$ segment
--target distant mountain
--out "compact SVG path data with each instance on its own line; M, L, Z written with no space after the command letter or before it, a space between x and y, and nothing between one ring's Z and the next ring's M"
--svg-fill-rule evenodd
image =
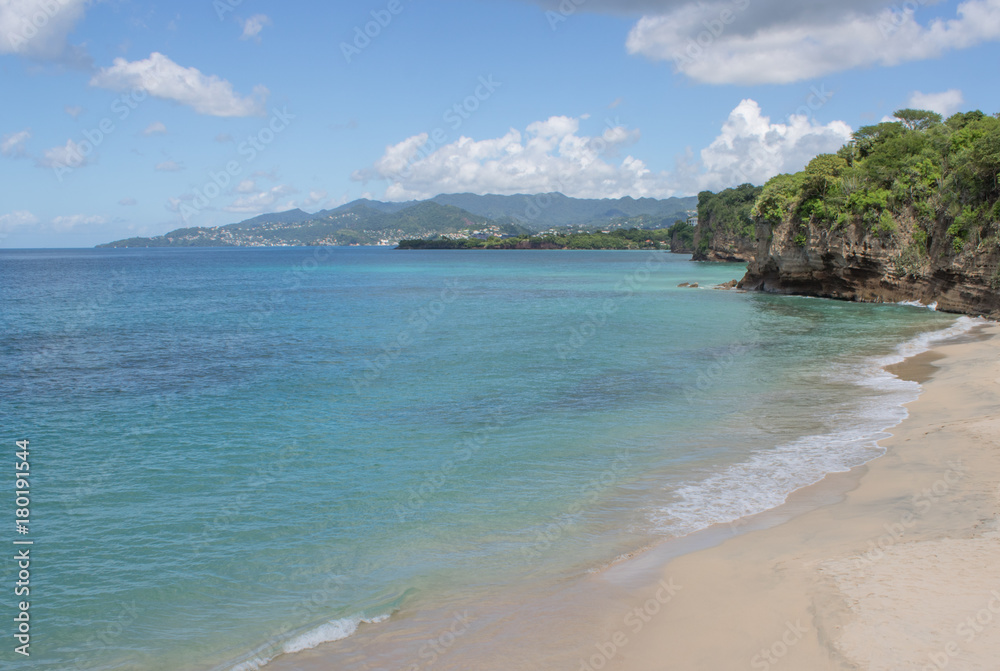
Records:
M492 218L509 217L536 231L557 227L598 225L602 222L616 218L649 215L665 219L686 219L689 213L697 209L698 197L672 198L662 200L650 198L635 199L628 197L617 199L580 199L568 197L560 193L550 193L533 195L521 194L507 196L466 194L437 195L432 200L439 203L459 207L473 213Z
M220 227L178 229L163 236L122 240L98 246L108 248L145 247L205 247L228 246L252 247L330 245L393 245L403 238L435 237L443 234L461 236L492 236L521 235L529 232L526 228L512 223L495 222L487 218L453 207L427 201L393 212L384 212L372 207L370 203L358 202L347 209L339 208L320 217L296 210L259 216L243 222Z
M253 246L347 245L352 244L395 244L398 240L441 236L519 235L572 226L578 229L665 228L678 219L685 219L697 206L697 197L659 200L650 198L592 199L574 199L559 193L533 195L520 194L511 196L462 194L439 195L430 200L393 203L362 198L336 208L310 214L299 209L261 215L241 222L218 227L183 228L153 238L132 238L105 244L99 247Z

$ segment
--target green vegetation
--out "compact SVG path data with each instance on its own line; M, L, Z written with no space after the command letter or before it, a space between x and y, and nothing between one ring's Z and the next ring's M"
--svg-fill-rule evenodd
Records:
M718 193L706 191L700 193L698 205L699 233L696 252L702 255L706 254L713 243L713 238L720 233L724 233L731 237L753 240L755 236L755 226L751 213L755 202L761 194L763 189L747 183L734 188L724 190Z
M752 208L752 215L775 225L787 219L834 229L854 225L884 238L897 234L897 222L910 216L918 225L898 264L904 273L921 266L929 252L935 228L939 226L947 231L948 251L959 253L987 241L1000 241L1000 119L976 111L956 114L946 120L934 112L906 109L895 112L896 121L862 127L854 133L853 140L834 154L817 155L801 173L780 175L767 182ZM797 244L806 244L804 231L796 239ZM718 209L713 200L706 197L706 204Z
M693 251L696 227L686 221L678 220L670 227L670 247L672 251L679 252L688 252Z
M619 229L609 233L584 233L552 234L533 236L524 235L506 238L492 237L485 239L470 238L458 239L443 237L428 239L409 239L400 241L398 249L555 249L600 250L659 249L669 246L673 228L650 230L633 228L631 229Z

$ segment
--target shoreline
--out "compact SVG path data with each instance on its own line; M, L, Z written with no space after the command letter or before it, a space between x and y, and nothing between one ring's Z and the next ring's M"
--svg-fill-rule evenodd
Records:
M992 669L1000 655L1000 534L996 533L1000 501L1000 419L993 420L1000 408L1000 325L990 323L889 368L895 375L922 383L921 397L907 405L910 415L881 442L887 453L847 473L834 474L793 494L784 506L746 519L747 529L714 545L659 562L659 578L679 586L675 597L633 635L601 639L582 649L578 669L608 668L635 671L662 669L665 658L676 669L728 669L732 668L838 670L942 669ZM632 602L641 606L653 587L647 581L645 589L633 589Z
M800 581L789 588L762 589L775 582L769 553L776 547L782 566L797 565L803 545L816 542L827 526L840 540L811 556L811 564L839 558L855 528L836 530L833 520L893 452L894 441L920 418L912 413L935 383L935 376L949 369L949 348L987 345L1000 352L1000 326L985 322L944 341L929 344L930 349L897 358L881 367L899 378L924 385L915 401L903 405L911 411L902 423L883 431L891 437L879 440L886 453L847 471L828 473L819 481L792 491L783 504L769 510L648 545L563 584L532 592L527 583L505 594L450 603L440 602L425 611L403 613L359 635L273 660L268 669L324 669L334 660L369 659L357 669L394 668L401 660L393 640L419 640L419 631L431 632L441 629L454 618L452 609L474 608L475 618L446 656L436 659L435 669L500 669L515 658L525 670L544 659L549 668L594 671L599 668L639 671L661 669L665 654L680 669L781 668L764 657L756 658L760 651L783 643L781 627L814 622L818 606L800 599L820 592ZM816 643L810 648L803 632L794 648L806 657L787 668L834 669L885 668L840 663L826 666L816 660L836 657L827 643L834 638L818 620L811 631ZM779 636L762 633L747 639L732 634L764 627L772 610L759 611L761 602L790 615L773 618ZM877 515L865 510L866 524L863 539L878 539ZM421 648L413 648L403 669L422 669ZM648 621L626 619L644 604L657 611ZM663 604L655 601L664 584L682 587ZM826 604L837 602L827 589L820 600ZM823 522L802 522L826 514ZM708 650L719 655L701 660ZM734 586L727 583L735 576L742 576ZM719 611L734 617L728 623ZM836 608L834 618L845 619ZM510 620L515 612L523 621Z

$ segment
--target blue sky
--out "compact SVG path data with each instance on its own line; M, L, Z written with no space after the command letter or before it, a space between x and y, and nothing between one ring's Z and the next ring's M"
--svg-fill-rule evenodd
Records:
M216 226L295 207L316 212L361 197L403 201L452 192L504 193L559 191L579 197L692 195L799 169L815 154L839 148L853 130L909 105L948 113L971 109L1000 110L994 74L1000 64L1000 0L891 3L873 0L702 0L462 0L380 0L346 3L240 1L12 0L0 5L0 69L4 100L0 120L0 247L78 247L136 235L158 235L183 226Z

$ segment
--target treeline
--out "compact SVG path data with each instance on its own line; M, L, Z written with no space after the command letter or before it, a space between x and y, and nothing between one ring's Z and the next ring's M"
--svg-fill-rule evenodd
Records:
M748 240L755 238L755 226L752 214L754 205L764 189L747 183L734 188L724 190L718 193L707 191L701 192L698 197L699 232L695 237L695 250L698 255L704 257L713 243L718 244L716 237L720 235Z
M408 239L399 241L398 249L552 249L597 250L659 249L670 246L672 228L667 228L651 230L632 228L608 232L553 234L530 236L524 235L504 238L492 237L485 239L453 239L445 237L426 239Z
M779 175L767 182L752 208L752 215L771 224L796 220L802 230L794 242L805 246L808 224L834 229L853 225L878 235L891 236L897 231L897 223L907 217L916 221L908 253L916 261L929 255L935 235L948 238L944 253L961 253L985 244L1000 246L1000 120L979 111L956 114L945 120L937 113L921 110L906 109L895 112L896 120L863 127L853 134L853 140L834 154L817 155L801 173Z

